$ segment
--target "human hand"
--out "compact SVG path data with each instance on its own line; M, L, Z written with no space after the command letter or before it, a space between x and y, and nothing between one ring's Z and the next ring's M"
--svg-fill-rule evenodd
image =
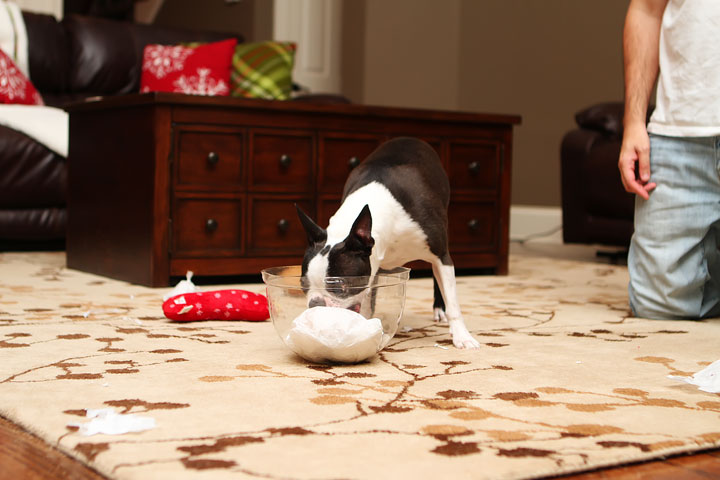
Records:
M623 185L626 191L640 196L646 200L649 198L649 192L656 187L656 183L650 181L650 145L649 136L644 124L634 124L625 127L618 165L620 172Z

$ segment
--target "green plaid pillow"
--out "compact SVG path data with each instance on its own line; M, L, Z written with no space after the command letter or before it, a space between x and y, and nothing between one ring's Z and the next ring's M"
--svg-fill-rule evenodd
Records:
M255 98L284 100L290 98L292 86L292 70L294 63L294 56L296 49L296 43L286 42L262 41L264 42L243 43L237 45L232 59L231 80L231 96Z

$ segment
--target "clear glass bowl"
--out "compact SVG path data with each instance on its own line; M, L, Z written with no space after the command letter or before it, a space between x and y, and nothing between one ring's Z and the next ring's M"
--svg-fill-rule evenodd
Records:
M378 341L378 347L364 358L356 358L347 362L363 361L373 356L387 345L396 333L403 312L406 295L406 285L410 272L410 268L401 267L388 271L382 271L374 277L329 277L325 279L325 288L330 294L341 293L346 296L363 292L366 297L362 304L361 313L367 318L378 318L382 326L382 334ZM308 355L306 350L293 343L289 335L295 327L293 322L303 314L307 314L308 302L304 288L300 265L268 268L262 271L262 278L266 286L270 316L277 333L285 344L298 355L312 361L319 360ZM327 361L341 361L331 353ZM342 352L337 352L340 357Z

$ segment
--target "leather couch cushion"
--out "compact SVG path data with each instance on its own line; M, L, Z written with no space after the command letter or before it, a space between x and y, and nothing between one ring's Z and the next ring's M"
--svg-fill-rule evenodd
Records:
M172 44L195 41L203 42L220 40L229 38L228 34L207 32L201 33L188 30L136 24L74 15L70 15L62 21L68 36L70 51L70 83L69 88L71 92L84 92L85 96L133 93L139 92L143 50L147 44ZM240 40L239 35L229 35Z
M70 15L62 21L68 35L70 51L70 90L83 92L88 95L119 94L132 92L135 82L133 76L136 71L135 67L139 61L133 40L130 24L100 19Z
M576 122L579 127L612 135L621 139L623 131L624 103L620 102L606 102L593 105L576 113L575 118ZM651 115L654 109L654 105L649 105L645 122L649 121Z
M28 241L40 241L61 240L65 238L65 230L67 213L65 208L57 208L15 209L0 209L0 223L3 229L0 244L0 248L5 248L3 244L10 240L22 240L24 244ZM18 247L14 245L10 248L14 249Z
M610 102L608 103L601 103L582 110L576 113L575 117L577 125L582 128L614 134L620 136L622 132L623 127L622 123L624 111L624 103Z
M67 172L65 159L24 134L4 126L0 126L0 192L0 209L11 208L28 208L58 206L65 205Z
M29 76L35 86L45 97L45 93L57 94L67 91L69 82L69 66L68 43L67 38L61 24L57 22L53 16L33 13L22 11L28 37L28 45L32 46L28 49Z

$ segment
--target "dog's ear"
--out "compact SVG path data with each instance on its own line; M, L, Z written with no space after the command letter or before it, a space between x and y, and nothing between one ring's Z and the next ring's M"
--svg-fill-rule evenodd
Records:
M346 244L350 247L355 247L369 254L375 242L371 235L372 225L372 216L368 205L365 205L355 221L346 240Z
M296 203L295 205L296 209L303 228L305 229L309 245L320 244L326 242L327 238L327 234L326 230L317 225Z

